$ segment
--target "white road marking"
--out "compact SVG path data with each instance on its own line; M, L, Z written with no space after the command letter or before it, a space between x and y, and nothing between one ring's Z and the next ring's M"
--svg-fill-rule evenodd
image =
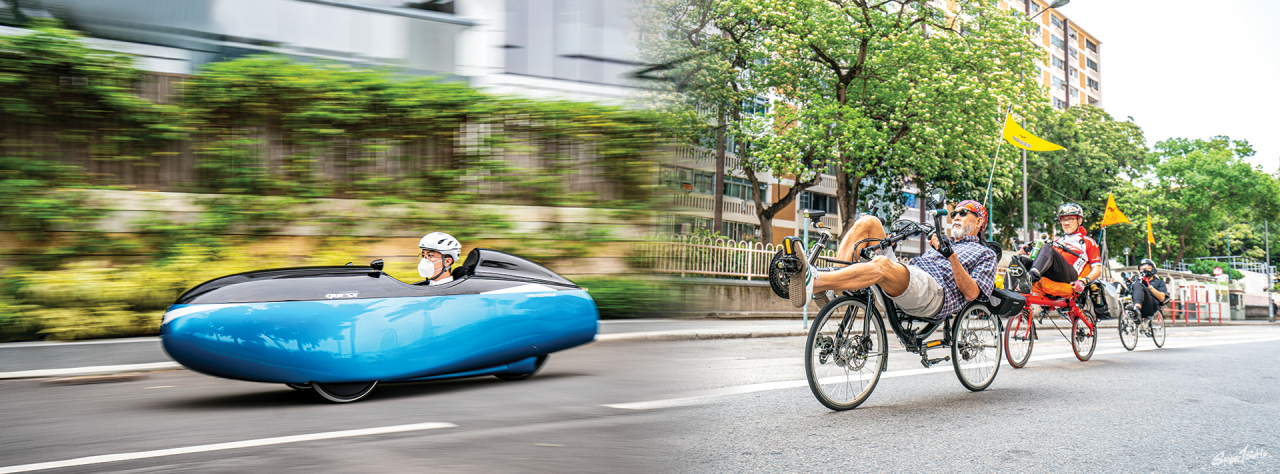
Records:
M731 395L805 387L809 386L807 379L753 384L721 388L688 393L681 397L658 400L602 405L606 407L633 410L645 410L694 405L708 402L713 398ZM1165 349L1187 348L1278 341L1280 337L1268 337L1251 339L1192 342L1186 343L1171 341L1165 344ZM950 362L936 367L892 371L881 374L881 379L912 376L944 372L954 372ZM1076 357L1073 352L1033 355L1030 360L1047 360ZM1121 348L1095 351L1093 356L1131 352ZM1133 352L1158 350L1148 339L1148 345L1137 348ZM1004 354L1000 354L1000 359L1004 360Z
M81 345L113 344L128 343L159 342L161 340L157 337L144 337L140 338L107 339L103 340L77 341L62 342L52 341L14 342L0 344L0 349L12 348L37 347L55 347Z
M328 432L213 444L149 451L84 457L68 460L4 467L0 467L0 474L6 474L132 460L205 452L330 439L426 430L456 427L457 425L445 422L430 422L423 423L341 431Z
M9 372L0 372L0 379L35 378L111 374L115 373L183 369L181 365L175 362L154 363L123 365L80 367L76 368L50 369Z

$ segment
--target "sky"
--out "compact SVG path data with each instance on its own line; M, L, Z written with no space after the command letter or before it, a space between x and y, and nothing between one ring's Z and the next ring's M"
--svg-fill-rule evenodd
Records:
M1167 0L1161 1L1111 0L1074 0L1059 11L1101 41L1102 107L1118 121L1130 117L1142 128L1149 145L1171 137L1206 138L1217 135L1248 139L1258 153L1248 160L1272 174L1280 165L1280 26L1280 2L1273 0Z

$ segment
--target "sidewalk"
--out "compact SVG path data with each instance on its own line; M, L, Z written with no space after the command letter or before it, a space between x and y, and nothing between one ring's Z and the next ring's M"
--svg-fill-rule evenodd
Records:
M0 343L0 379L69 377L183 369L165 354L158 338L131 338L89 341ZM800 319L765 320L671 319L600 320L597 342L606 343L625 341L666 341L736 339L770 337L804 337L808 332ZM1222 324L1178 325L1169 327L1245 325L1269 325L1265 320L1226 321ZM1117 322L1113 319L1100 322L1099 329L1114 330ZM1070 328L1070 323L1060 318L1052 318L1059 328ZM1039 326L1053 328L1047 317Z

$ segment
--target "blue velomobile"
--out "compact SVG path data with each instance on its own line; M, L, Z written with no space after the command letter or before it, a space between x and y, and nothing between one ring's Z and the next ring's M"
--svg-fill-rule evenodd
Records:
M211 280L184 293L162 318L161 337L164 349L176 361L193 370L215 376L256 382L283 383L300 390L312 390L332 402L351 402L364 397L380 382L416 381L488 375L505 380L527 379L540 370L550 353L589 343L597 333L598 309L585 290L547 268L523 258L495 250L475 249L453 273L455 281L431 286L406 284L383 272L380 259L369 267L335 266L289 268L242 273Z

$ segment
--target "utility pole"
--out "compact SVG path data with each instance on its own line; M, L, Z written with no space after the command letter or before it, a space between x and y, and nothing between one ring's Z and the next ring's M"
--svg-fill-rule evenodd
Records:
M1269 240L1269 221L1264 219L1264 243L1266 256L1265 261L1267 277L1267 290L1266 290L1268 302L1269 322L1275 322L1275 306L1273 302L1272 288L1274 287L1273 278L1273 273L1270 259Z
M719 122L717 130L717 145L714 184L714 192L713 233L718 233L723 230L724 176L725 171L726 139L725 135L726 119L726 114L722 108L719 115ZM736 238L733 240L740 240Z
M1028 225L1028 209L1027 186L1027 149L1021 149L1022 167L1022 207L1023 213L1022 226L1024 234L1026 237L1024 242L1029 242L1033 240Z

